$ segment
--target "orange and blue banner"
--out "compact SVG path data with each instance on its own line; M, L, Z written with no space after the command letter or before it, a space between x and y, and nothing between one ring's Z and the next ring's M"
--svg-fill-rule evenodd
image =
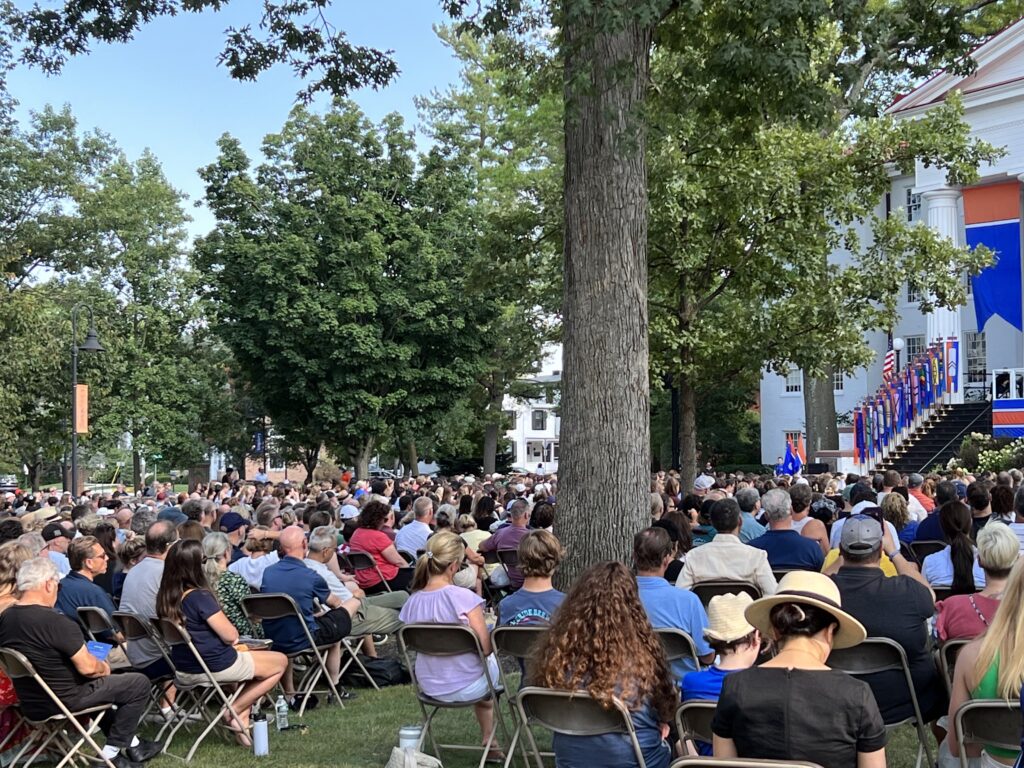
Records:
M1024 399L994 399L992 403L992 433L994 437L1000 437L1015 438L1024 437Z
M971 279L978 330L983 331L988 320L996 314L1018 330L1024 330L1024 312L1022 302L1020 210L1020 183L1012 182L965 189L963 195L966 242L971 249L983 244L995 253L995 263Z

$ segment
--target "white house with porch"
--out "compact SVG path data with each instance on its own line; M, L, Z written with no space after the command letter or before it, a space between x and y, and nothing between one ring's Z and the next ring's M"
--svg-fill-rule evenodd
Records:
M915 119L943 102L949 93L960 92L972 135L1004 148L1007 154L990 166L981 168L979 181L967 189L948 185L943 170L919 165L913 175L892 177L891 188L875 209L879 215L902 216L930 227L959 244L984 244L1001 254L997 264L968 282L968 304L956 310L938 310L924 315L918 308L912 286L903 286L901 317L893 331L895 348L901 348L901 362L912 360L934 341L951 337L959 339L958 392L949 396L952 403L986 398L991 386L989 371L1024 368L1024 335L1021 330L1021 183L1024 179L1024 19L1010 26L971 53L978 67L969 77L941 71L890 106L887 113L898 119ZM803 374L794 370L787 378L767 373L760 384L762 462L772 464L784 451L786 440L804 432ZM878 355L869 368L835 375L834 384L836 407L840 420L882 384L882 365L887 343L886 334L875 333L866 338ZM847 432L840 447L852 447L852 438ZM848 254L836 253L837 262L849 258Z

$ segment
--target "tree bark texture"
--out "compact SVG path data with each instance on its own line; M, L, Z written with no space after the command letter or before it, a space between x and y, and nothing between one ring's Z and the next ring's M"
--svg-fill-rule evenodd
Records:
M621 2L564 2L565 68L565 207L562 412L559 507L555 530L566 547L567 558L559 572L562 584L570 583L586 567L607 559L629 560L632 535L649 519L649 419L647 265L647 201L642 104L647 83L652 26L626 19L618 31L608 32L598 28Z
M369 479L369 463L372 456L374 445L373 440L367 440L362 443L349 449L349 459L354 468L355 474L355 479Z
M133 487L137 493L143 486L141 456L138 451L133 449L132 457ZM133 444L137 440L137 436L133 436Z
M319 446L314 449L303 449L303 464L306 471L306 484L312 484L314 480L314 474L319 461L320 448Z
M417 475L419 462L418 452L415 441L411 438L401 443L401 450L402 462L404 465L404 477L410 477Z
M833 377L833 370L829 368L821 378L804 375L804 386L805 427L807 436L805 453L808 462L814 462L817 452L823 450L838 450L839 446L838 429L836 417Z

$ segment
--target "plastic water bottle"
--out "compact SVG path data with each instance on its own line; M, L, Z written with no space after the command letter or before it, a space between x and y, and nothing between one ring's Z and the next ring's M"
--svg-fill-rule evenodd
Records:
M254 756L259 757L267 756L269 752L268 723L265 716L261 714L253 717L252 726Z
M289 710L288 703L283 695L279 695L275 705L276 715L276 726L278 731L288 730L289 725L288 716Z
M400 728L399 733L398 745L400 749L410 749L414 750L418 748L420 741L422 730L422 726L418 725L407 725Z

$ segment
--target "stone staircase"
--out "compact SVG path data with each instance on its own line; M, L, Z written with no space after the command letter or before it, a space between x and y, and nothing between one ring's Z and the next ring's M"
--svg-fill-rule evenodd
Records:
M964 436L972 432L991 433L991 404L985 401L948 405L938 408L925 423L909 436L891 453L877 465L876 470L894 469L903 473L919 472L924 473L931 470L936 464L946 465L949 459L957 455Z

